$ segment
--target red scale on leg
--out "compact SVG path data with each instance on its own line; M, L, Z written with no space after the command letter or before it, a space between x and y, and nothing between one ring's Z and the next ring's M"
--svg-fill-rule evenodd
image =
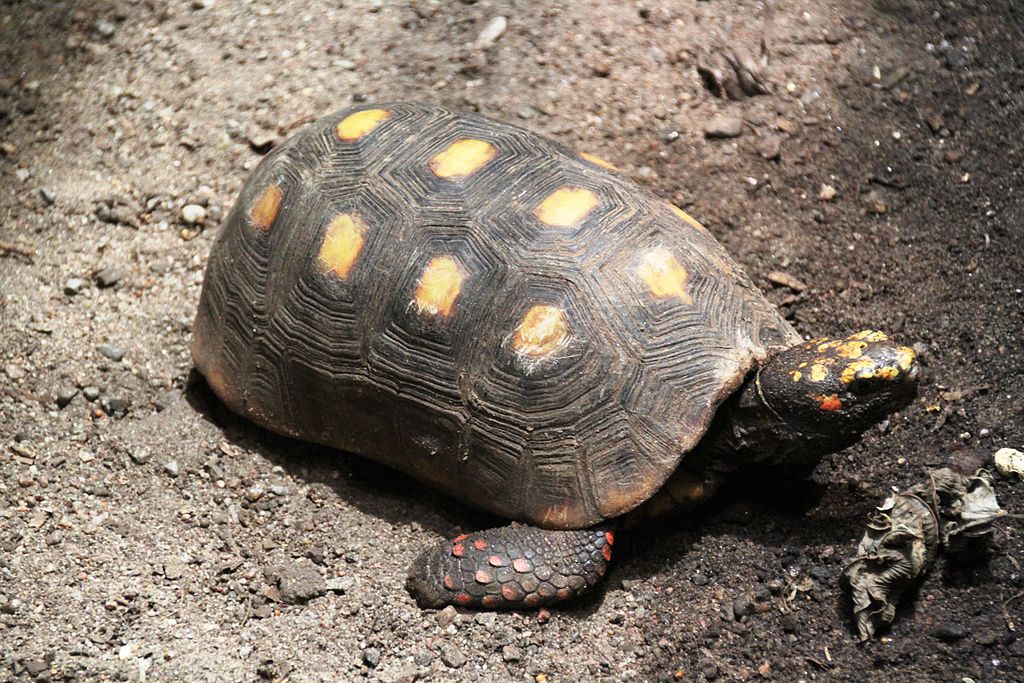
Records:
M489 564L494 567L501 567L505 565L504 559L497 555L491 555L488 559Z
M454 598L455 602L460 605L469 605L472 601L472 596L466 593L458 593Z
M463 557L465 550L464 544L458 542L454 544L452 551L452 555L459 558Z
M512 566L517 572L522 573L529 573L532 569L531 563L527 560L523 558L518 558L512 561Z
M501 598L496 595L487 595L481 599L481 604L486 607L491 608L497 607L501 602Z
M502 585L501 592L502 596L506 601L515 602L520 601L523 597L524 593L520 587L511 583L506 583Z
M476 550L481 551L485 550L488 546L488 542L483 539L477 539L473 541L473 545Z
M566 587L558 590L557 595L560 600L565 600L572 596L572 591L570 588Z
M609 531L605 531L605 538L609 546L614 544L614 536L613 532Z
M453 539L453 543L458 543L463 541L467 539L468 538L468 534L462 534Z
M611 560L611 546L606 544L602 550L602 554L606 562Z
M443 584L446 589L451 590L455 590L455 585L454 581L450 575L446 574L443 578Z
M484 569L478 569L475 573L475 579L478 583L483 584L487 584L491 583L494 579L492 573Z

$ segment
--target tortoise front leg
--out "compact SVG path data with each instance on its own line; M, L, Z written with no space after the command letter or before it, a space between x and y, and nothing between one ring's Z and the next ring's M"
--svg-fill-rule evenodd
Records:
M582 594L603 579L611 556L613 534L609 527L598 527L582 530L547 530L522 524L514 524L460 536L424 551L410 568L407 586L421 607L437 608L448 604L489 609L526 609L561 602Z

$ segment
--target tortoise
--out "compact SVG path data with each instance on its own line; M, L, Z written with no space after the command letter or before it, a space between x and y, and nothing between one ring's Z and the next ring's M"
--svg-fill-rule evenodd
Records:
M913 400L919 368L913 350L869 329L842 338L802 340L703 225L601 160L520 128L477 115L412 102L366 105L329 115L309 124L267 155L249 177L210 252L191 344L194 364L227 407L274 432L359 454L406 472L427 485L513 521L509 526L468 534L429 548L412 564L407 585L422 607L527 608L567 600L595 586L606 573L620 519L688 509L713 493L725 475L752 464L807 463L854 443L867 428Z

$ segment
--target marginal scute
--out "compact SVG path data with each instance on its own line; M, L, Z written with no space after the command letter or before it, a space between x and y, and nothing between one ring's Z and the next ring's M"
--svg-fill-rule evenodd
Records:
M689 274L685 267L681 265L673 253L664 247L656 247L643 254L637 267L636 272L654 297L659 298L676 297L688 305L694 303L686 288L689 278Z
M261 231L265 232L270 229L277 217L283 197L283 192L277 184L270 184L262 192L250 210L250 219L253 226Z
M391 117L390 111L382 109L367 109L350 114L336 125L336 134L341 141L351 142L359 140L374 130L385 120Z
M685 211L673 204L669 203L668 205L677 216L691 226L699 230L707 232L707 228Z
M440 178L451 179L460 179L468 177L481 169L497 156L498 151L495 146L484 140L465 138L456 141L434 156L428 164L432 172Z
M419 280L414 298L414 302L419 312L447 317L451 314L460 292L465 277L459 263L450 256L445 255L435 257L429 262Z
M581 223L600 203L598 196L590 189L578 187L565 186L556 190L549 195L535 208L534 213L539 220L547 225L554 227L572 227Z
M352 213L343 213L336 216L329 225L321 245L318 257L320 267L323 272L332 272L342 280L346 279L358 258L365 240L366 225L360 215Z
M563 312L556 306L542 304L533 306L524 314L513 336L512 345L515 350L524 355L536 358L547 356L560 346L568 339L569 331Z
M584 152L580 153L580 155L583 159L599 167L614 171L619 171L619 169L613 164L595 155Z

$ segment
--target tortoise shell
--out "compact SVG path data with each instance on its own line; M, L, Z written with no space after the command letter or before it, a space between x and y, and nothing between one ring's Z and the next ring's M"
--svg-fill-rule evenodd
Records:
M209 257L192 343L194 363L229 408L276 432L358 453L397 468L461 499L507 517L550 528L582 528L633 509L656 491L705 432L718 405L772 352L800 340L705 228L604 162L519 128L476 115L403 102L338 112L310 124L268 155L247 180Z

